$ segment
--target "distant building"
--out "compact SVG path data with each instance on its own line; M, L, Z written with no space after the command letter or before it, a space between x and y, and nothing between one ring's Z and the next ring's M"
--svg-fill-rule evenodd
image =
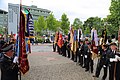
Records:
M20 8L20 6L21 5L17 4L8 3L8 34L11 34L12 31L14 35L15 34L17 33L17 27L19 24ZM23 5L22 8L26 8L29 9L30 13L32 14L33 20L38 20L39 15L40 16L44 16L44 18L47 18L47 15L48 17L51 11L46 9L38 8L36 7L38 6L31 5L33 6L29 6Z
M38 7L34 5L30 6L27 6L23 5L23 8L25 8L29 9L33 17L33 20L37 20L39 16L44 16L44 18L47 18L49 15L51 11L46 9L38 8L36 8Z
M6 27L7 25L7 14L8 12L1 9L0 10L0 27Z

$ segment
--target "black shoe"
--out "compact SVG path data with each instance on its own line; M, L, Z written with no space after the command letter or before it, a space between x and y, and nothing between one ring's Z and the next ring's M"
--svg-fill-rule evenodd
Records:
M85 66L82 66L82 68L85 68Z
M93 73L93 71L90 72Z
M100 78L98 76L94 75L92 76L98 78Z
M90 70L85 70L85 72L86 72Z
M76 60L73 62L78 62Z
M79 65L82 67L84 65L80 63Z
M69 56L68 58L70 58Z

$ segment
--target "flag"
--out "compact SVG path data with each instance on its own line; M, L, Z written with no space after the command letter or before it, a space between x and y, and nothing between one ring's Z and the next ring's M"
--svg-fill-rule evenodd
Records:
M107 32L105 28L102 32L102 36L100 36L104 39L103 40L102 44L106 44L107 40Z
M74 55L76 53L78 46L77 34L77 30L74 30L74 38L73 45L73 49Z
M28 21L26 20L28 20L27 16L29 15L26 15L25 11L21 10L21 5L20 8L20 21L19 34L19 62L20 66L20 70L24 75L29 69L29 64L27 56L29 56L25 53L27 52L26 49L26 43L27 45L25 37L27 36L28 38L29 36L28 30L29 32L27 25L28 25ZM27 12L27 11L26 10L26 12Z
M71 51L75 50L74 49L73 42L74 44L74 30L71 26L70 33L70 43Z
M91 31L91 33L92 45L98 46L98 39L97 30L94 29L94 27Z
M59 37L59 32L56 32L54 42L55 45L58 41Z
M63 38L61 33L59 33L58 45L60 48L62 47L63 43Z
M97 31L93 28L91 31L91 36L92 42L91 46L92 44L92 52L91 50L92 55L92 59L95 59L97 57L98 51L98 47L97 49L98 43L98 38Z
M26 49L27 53L31 53L30 39L33 38L34 38L34 26L32 25L34 25L32 16L31 15L28 9L24 8L23 11L25 18L25 26L26 24L25 29L25 37L26 45Z
M82 29L78 29L78 33L77 38L78 36L78 41L79 43L81 39L82 41L83 37Z

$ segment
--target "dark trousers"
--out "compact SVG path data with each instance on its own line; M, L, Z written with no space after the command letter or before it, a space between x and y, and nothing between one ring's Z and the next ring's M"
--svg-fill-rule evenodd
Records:
M103 65L103 63L99 62L98 62L95 75L98 77L99 77L100 73L100 72L103 66L104 72L102 79L105 80L107 76L107 70L108 66L107 65ZM104 67L105 66L107 67Z
M72 56L71 59L72 60L74 61L74 53L75 52L71 51Z
M62 46L62 55L66 57L66 46L64 46L66 45Z
M62 54L62 47L61 49L58 45L57 49L58 47L58 52L61 56Z
M80 65L83 66L83 55L81 53L79 56Z
M86 59L84 54L83 61L83 66L86 67L87 66L86 62L87 64L87 57Z
M115 63L110 63L109 70L109 80L114 80L114 71Z
M79 56L78 50L79 50L78 48L74 55L74 61L77 62L78 54Z
M53 52L56 52L57 43L53 43Z
M91 58L87 58L86 66L86 70L92 69L91 70L92 74L93 72L93 60Z
M115 62L111 62L109 68L109 80L115 80L113 79L117 80L120 80L120 62L116 62L115 64Z
M70 58L70 46L68 44L67 49L68 58Z

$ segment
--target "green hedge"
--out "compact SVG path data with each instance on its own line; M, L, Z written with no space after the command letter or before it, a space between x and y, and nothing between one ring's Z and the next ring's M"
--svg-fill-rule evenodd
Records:
M44 42L45 39L43 38L39 38L38 37L37 42L40 43Z

